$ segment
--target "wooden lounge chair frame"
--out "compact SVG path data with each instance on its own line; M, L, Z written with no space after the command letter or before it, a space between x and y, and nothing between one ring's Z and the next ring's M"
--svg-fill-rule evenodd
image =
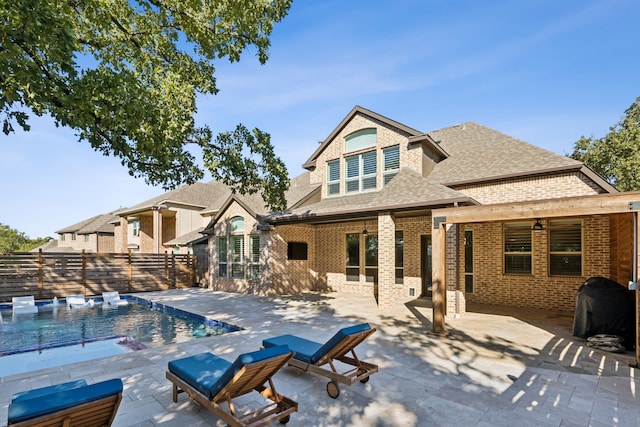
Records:
M350 386L358 382L364 383L368 382L370 376L379 371L378 365L360 360L356 354L355 347L361 343L376 331L375 327L367 330L347 335L338 344L333 347L315 363L312 364L293 358L289 360L288 365L310 373L326 377L330 379L326 387L328 395L334 399L338 398L340 392L338 383ZM336 366L335 360L341 362L352 367L345 371L339 372ZM351 358L346 354L351 353ZM323 366L329 364L329 368Z
M173 402L177 402L179 393L186 392L189 397L202 407L209 409L230 426L249 426L256 427L268 425L276 420L285 425L290 419L290 415L298 410L298 403L287 397L277 393L271 377L279 370L293 357L293 352L283 354L256 362L245 364L221 390L214 397L210 399L177 376L168 370L165 377L173 383ZM254 390L272 402L246 414L239 415L232 400ZM229 410L219 404L225 401ZM264 386L265 382L269 382L269 387Z
M8 425L10 427L51 427L55 426L68 427L110 426L113 421L122 398L122 393L119 394L83 404L55 413L46 415L36 418Z
M8 424L8 427L94 427L111 426L116 416L122 397L122 392L107 396L58 411L14 423Z

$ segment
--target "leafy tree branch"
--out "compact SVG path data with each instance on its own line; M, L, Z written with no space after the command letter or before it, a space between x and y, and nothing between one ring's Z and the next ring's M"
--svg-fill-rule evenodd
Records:
M242 54L251 47L261 63L267 62L271 31L286 16L292 0L109 0L0 0L0 100L0 118L4 134L14 133L16 126L29 131L29 114L50 115L57 125L74 129L81 141L85 141L104 155L118 157L132 176L144 178L148 183L168 189L202 179L204 172L188 148L191 143L201 147L206 155L205 165L212 174L241 192L264 194L271 209L284 209L284 192L288 186L285 166L274 153L268 135L259 130L240 132L234 143L252 143L232 153L226 150L227 132L214 138L209 127L195 125L196 95L217 93L214 61L224 58L230 61L239 61Z
M609 132L604 137L597 139L593 136L587 137L582 136L574 145L574 150L570 157L583 162L613 185L622 191L629 191L640 190L640 97L638 97L632 105L626 110L624 115L618 123L610 128Z

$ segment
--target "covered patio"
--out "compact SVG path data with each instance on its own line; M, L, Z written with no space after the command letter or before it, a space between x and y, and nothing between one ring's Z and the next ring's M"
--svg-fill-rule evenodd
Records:
M609 252L608 271L593 270L626 286L630 282L637 285L640 272L640 257L639 252L640 240L638 229L640 206L640 191L537 201L477 206L467 206L432 210L433 226L433 332L446 333L445 316L459 317L465 315L466 307L464 287L459 280L448 280L447 275L454 271L460 271L461 256L446 256L449 243L447 235L458 226L470 224L487 224L503 222L529 220L532 224L546 221L567 218L608 219L608 232L604 239L599 236L583 236L583 247L599 239L600 244L605 241ZM636 330L636 364L640 364L639 338ZM636 325L638 325L638 290L634 292L636 303ZM447 270L447 261L455 260L455 266ZM552 311L558 307L548 306Z

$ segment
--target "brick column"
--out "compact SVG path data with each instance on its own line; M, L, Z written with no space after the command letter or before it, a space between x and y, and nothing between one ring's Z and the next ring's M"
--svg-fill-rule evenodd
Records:
M380 309L387 310L393 308L396 302L395 281L395 223L393 218L390 213L383 213L378 215L378 304Z

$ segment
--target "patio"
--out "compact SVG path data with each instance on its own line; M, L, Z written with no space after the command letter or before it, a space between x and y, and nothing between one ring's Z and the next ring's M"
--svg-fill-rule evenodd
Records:
M469 306L461 319L446 318L448 337L432 335L432 310L427 300L419 300L381 312L372 297L330 294L270 297L207 291L200 288L141 294L146 298L246 328L240 332L90 361L0 378L0 425L6 425L7 408L11 395L16 392L81 378L90 383L120 376L125 384L124 397L113 426L195 426L224 425L211 412L202 410L181 394L178 403L172 403L170 382L164 378L168 360L208 351L231 360L241 353L258 349L263 338L289 333L320 341L326 340L341 327L367 321L379 330L358 348L358 356L379 365L380 370L368 383L341 387L340 397L334 401L325 392L326 379L302 374L291 368L282 369L274 378L277 391L299 402L299 412L292 415L289 426L513 426L515 418L520 426L636 426L640 424L639 373L626 364L634 361L634 353L614 354L585 347L583 340L571 336L572 313L547 312L539 310L515 310L502 307Z

